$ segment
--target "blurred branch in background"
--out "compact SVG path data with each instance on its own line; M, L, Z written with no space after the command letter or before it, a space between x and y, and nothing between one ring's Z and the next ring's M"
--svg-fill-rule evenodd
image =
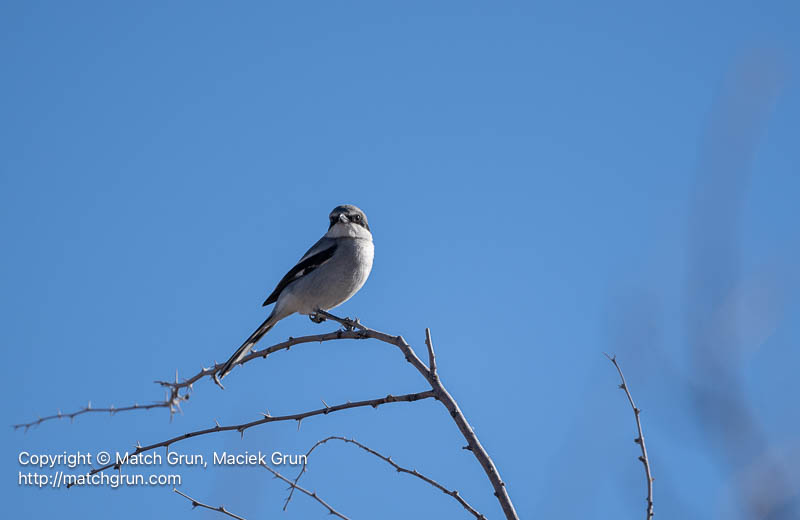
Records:
M754 342L762 343L775 328L783 312L785 300L780 281L774 277L742 279L740 263L740 222L754 155L765 123L780 90L783 74L779 58L770 53L760 52L749 55L736 65L714 110L705 145L701 148L700 165L692 197L688 223L689 237L685 308L686 345L689 350L689 389L696 421L708 440L709 452L728 473L734 473L758 460L762 460L760 485L756 486L740 481L738 491L729 495L739 501L738 510L753 519L772 518L799 489L789 482L782 467L763 457L771 448L771 442L746 396L744 354L755 350ZM784 511L780 518L798 518L800 511ZM766 482L770 491L764 492Z

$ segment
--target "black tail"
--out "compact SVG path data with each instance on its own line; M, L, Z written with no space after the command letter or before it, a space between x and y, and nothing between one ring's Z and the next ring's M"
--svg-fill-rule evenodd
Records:
M215 379L219 384L219 380L225 377L242 358L248 354L253 347L275 324L273 320L273 315L271 314L251 335L235 352L228 360L217 374L213 375Z

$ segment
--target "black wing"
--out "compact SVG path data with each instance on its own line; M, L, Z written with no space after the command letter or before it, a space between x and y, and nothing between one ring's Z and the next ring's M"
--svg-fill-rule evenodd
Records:
M332 257L337 247L335 241L331 246L303 259L288 272L280 281L276 287L263 304L265 306L276 302L281 292L292 282L297 280L313 271Z

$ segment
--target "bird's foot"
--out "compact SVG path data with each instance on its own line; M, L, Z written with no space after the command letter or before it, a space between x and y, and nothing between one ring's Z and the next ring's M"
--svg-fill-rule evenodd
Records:
M319 313L320 312L316 312L309 315L309 319L313 322L319 324L327 320L327 318Z
M219 375L218 377L219 372L214 372L212 376L213 382L223 390L225 389L221 382Z

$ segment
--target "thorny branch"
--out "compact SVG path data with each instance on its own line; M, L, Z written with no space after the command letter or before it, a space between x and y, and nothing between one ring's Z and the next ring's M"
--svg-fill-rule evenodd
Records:
M137 443L134 455L163 446L168 448L172 444L189 438L212 433L235 430L243 434L243 430L257 425L280 420L301 420L306 417L359 406L375 406L389 402L418 400L433 397L444 405L467 443L464 448L473 454L486 474L507 519L518 520L518 516L498 470L456 402L443 385L437 373L435 355L429 329L425 329L430 369L420 358L402 336L393 336L367 327L361 324L358 319L340 318L319 309L314 318L330 319L342 325L345 329L330 333L289 339L260 351L254 351L238 363L243 364L257 358L264 358L273 353L299 344L344 339L375 339L398 348L406 360L424 377L431 387L429 391L397 397L390 396L386 398L339 405L303 413L280 417L272 417L267 414L260 420L232 426L220 426L188 433L144 447ZM202 369L192 377L179 382L176 372L175 382L156 381L169 389L170 394L165 402L156 404L174 411L179 402L187 399L193 383L204 377L212 378L223 366L216 363L211 367ZM89 472L93 474L112 467L119 468L119 464L109 464ZM186 394L179 393L186 388Z
M168 448L173 444L195 437L227 431L238 431L243 437L244 431L252 427L267 423L294 420L299 422L308 417L327 414L346 409L370 406L376 408L383 404L398 402L410 402L435 397L434 392L430 391L396 396L389 395L382 398L346 403L305 412L281 416L271 416L267 411L262 419L240 424L224 426L217 424L211 428L191 432L145 446L137 445L131 455L135 456L161 447ZM90 471L89 476L111 468L120 469L121 463L113 462Z
M202 503L192 498L184 493L180 491L176 488L172 488L174 492L182 496L190 501L193 508L199 507L222 513L230 517L234 518L238 520L247 520L242 517L235 514L225 509L222 505L215 507Z
M420 473L415 469L408 469L399 465L389 457L385 456L355 440L339 436L330 436L315 443L308 451L303 459L303 464L299 473L292 484L290 492L284 504L283 509L286 509L293 495L294 490L298 481L306 471L308 458L316 448L332 440L338 440L343 442L352 444L386 462L395 468L398 473L406 473L418 478L440 490L444 493L452 497L457 501L469 512L479 520L485 520L485 516L477 511L468 503L461 496L457 490L449 490L438 482Z
M617 370L622 381L619 387L624 390L634 414L638 431L638 437L633 441L640 446L642 455L638 458L643 464L647 481L647 497L646 520L650 520L654 516L653 507L653 484L654 478L652 477L650 464L648 456L640 418L640 409L636 407L631 393L629 389L622 371L616 359L616 356L611 356L604 354L613 364Z
M93 408L90 402L83 408L74 412L68 413L62 413L60 410L55 414L48 416L40 417L36 420L28 423L23 423L12 425L15 430L23 428L27 430L44 422L50 420L68 418L73 421L76 416L88 413L109 413L112 415L116 413L135 410L146 410L156 408L175 406L177 405L177 401L166 400L162 402L158 402L142 405L135 403L132 405L118 408L113 406L104 408Z
M61 413L39 418L28 423L22 423L14 425L15 429L24 428L25 430L49 420L65 418L74 419L75 416L91 412L104 412L113 414L117 412L158 408L168 408L171 416L180 410L180 403L189 399L194 383L205 377L213 378L216 373L223 367L224 363L215 363L209 368L204 367L191 377L180 380L176 370L175 381L156 380L155 383L167 389L167 394L164 400L145 405L136 404L129 406L117 408L93 408L90 404L74 413ZM287 340L261 350L254 350L242 359L239 364L243 364L258 358L264 358L273 353L283 350L288 350L293 346L308 343L318 343L340 339L362 339L366 337L356 332L339 330L331 333L304 336L295 338L291 337Z

